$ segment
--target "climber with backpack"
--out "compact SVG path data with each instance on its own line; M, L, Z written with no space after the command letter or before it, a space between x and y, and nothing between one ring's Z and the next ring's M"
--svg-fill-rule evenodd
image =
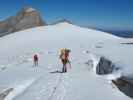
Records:
M69 56L70 50L65 48L64 48L60 50L60 58L63 65L62 72L64 72L62 73L67 72L67 64L69 64L70 65L70 69L71 68L71 64L69 60Z

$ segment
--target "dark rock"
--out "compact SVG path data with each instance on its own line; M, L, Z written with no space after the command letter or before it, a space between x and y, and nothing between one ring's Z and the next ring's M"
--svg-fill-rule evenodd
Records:
M132 98L133 98L133 78L132 78L128 76L124 77L126 76L123 76L115 80L112 80L112 81L118 88L118 89L126 95Z
M0 100L4 100L7 95L14 90L12 89L14 88L10 88L6 90L1 93L0 94Z
M97 66L96 67L96 73L100 75L102 75L112 73L115 68L115 65L109 60L104 57L101 57L99 62Z

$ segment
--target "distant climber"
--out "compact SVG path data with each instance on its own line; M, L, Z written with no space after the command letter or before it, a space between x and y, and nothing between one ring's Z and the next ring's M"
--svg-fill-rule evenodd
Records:
M39 58L37 54L34 54L33 58L34 66L38 66L38 62Z
M69 64L70 65L70 69L71 68L71 64L69 60L69 56L70 50L65 48L64 48L60 50L60 58L63 65L62 72L64 72L62 73L67 72L67 64Z

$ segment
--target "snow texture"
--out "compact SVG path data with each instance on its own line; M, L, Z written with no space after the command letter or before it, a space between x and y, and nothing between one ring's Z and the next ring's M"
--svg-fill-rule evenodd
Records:
M4 100L104 100L106 97L106 100L132 100L130 98L116 88L116 86L112 86L111 80L114 79L114 80L123 75L130 75L133 71L132 63L133 55L132 57L133 46L120 44L126 41L125 39L114 36L107 33L81 27L70 24L64 21L63 23L30 29L19 32L0 38L0 43L1 47L0 52L0 84L1 87L10 87L14 89L9 94ZM100 58L103 56L110 60L115 66L120 68L119 70L112 72L108 75L104 76L100 76L96 74L97 65L99 64ZM71 70L68 65L68 73L60 73L62 66L58 56L59 52L59 48L65 48L63 47L71 49L70 59L72 66ZM32 58L35 53L39 54L39 66L33 66Z

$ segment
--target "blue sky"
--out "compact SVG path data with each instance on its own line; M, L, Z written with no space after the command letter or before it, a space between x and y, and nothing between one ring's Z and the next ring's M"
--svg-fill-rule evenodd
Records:
M43 17L46 22L49 23L56 22L57 20L64 19L64 18L69 20L78 25L92 27L104 28L113 29L133 29L133 0L1 0L0 3L0 18L1 20L13 15L23 7L26 6L31 6L39 10Z

